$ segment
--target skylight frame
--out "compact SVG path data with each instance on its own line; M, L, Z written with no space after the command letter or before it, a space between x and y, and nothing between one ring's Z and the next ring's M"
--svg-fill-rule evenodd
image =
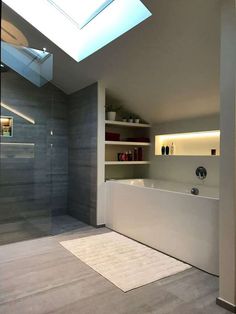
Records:
M69 15L69 13L67 13L65 9L64 9L56 2L55 1L57 0L47 0L50 4L54 6L59 12L65 16L80 29L81 29L87 25L90 22L99 14L111 4L114 0L104 0L102 4L91 12L88 17L85 18L83 23L79 23L75 18Z
M39 63L43 63L50 55L51 54L47 52L42 50L38 50L33 48L25 47L21 47L22 52L23 52L27 55L32 57L34 61L37 61Z

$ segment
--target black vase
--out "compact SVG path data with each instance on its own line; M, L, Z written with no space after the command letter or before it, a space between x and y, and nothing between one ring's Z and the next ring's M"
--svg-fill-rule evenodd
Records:
M166 151L166 155L169 155L169 146L166 146L165 151Z
M162 146L161 151L162 155L165 155L166 150L165 146Z

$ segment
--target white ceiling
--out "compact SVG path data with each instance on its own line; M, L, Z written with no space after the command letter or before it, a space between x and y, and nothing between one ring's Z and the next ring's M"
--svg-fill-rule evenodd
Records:
M219 111L219 49L220 27L220 0L145 0L144 3L153 14L150 18L113 42L80 63L77 63L20 17L4 5L2 12L2 18L12 23L23 32L31 47L38 49L45 47L54 54L54 74L53 83L64 91L69 94L82 88L98 80L103 80L109 95L120 100L124 107L140 115L149 122L160 122L213 114Z

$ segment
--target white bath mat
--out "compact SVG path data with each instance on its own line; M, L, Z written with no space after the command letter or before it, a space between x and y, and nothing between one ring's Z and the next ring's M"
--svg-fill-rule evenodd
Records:
M60 242L61 245L81 260L119 288L125 292L177 273L185 270L191 268L191 266L177 260L130 239L115 232L110 232L103 234L95 235L77 239Z

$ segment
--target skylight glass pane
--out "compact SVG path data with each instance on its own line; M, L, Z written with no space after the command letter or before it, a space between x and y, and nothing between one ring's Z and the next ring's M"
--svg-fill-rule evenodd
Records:
M81 28L91 21L93 18L109 5L113 0L60 0L47 0L53 4L62 11L75 22L77 23L80 28Z
M143 21L152 15L150 11L146 8L140 0L115 0L111 1L99 0L39 0L35 1L29 0L2 0L9 6L53 42L78 62L84 59L111 42ZM83 28L84 22L86 24Z

